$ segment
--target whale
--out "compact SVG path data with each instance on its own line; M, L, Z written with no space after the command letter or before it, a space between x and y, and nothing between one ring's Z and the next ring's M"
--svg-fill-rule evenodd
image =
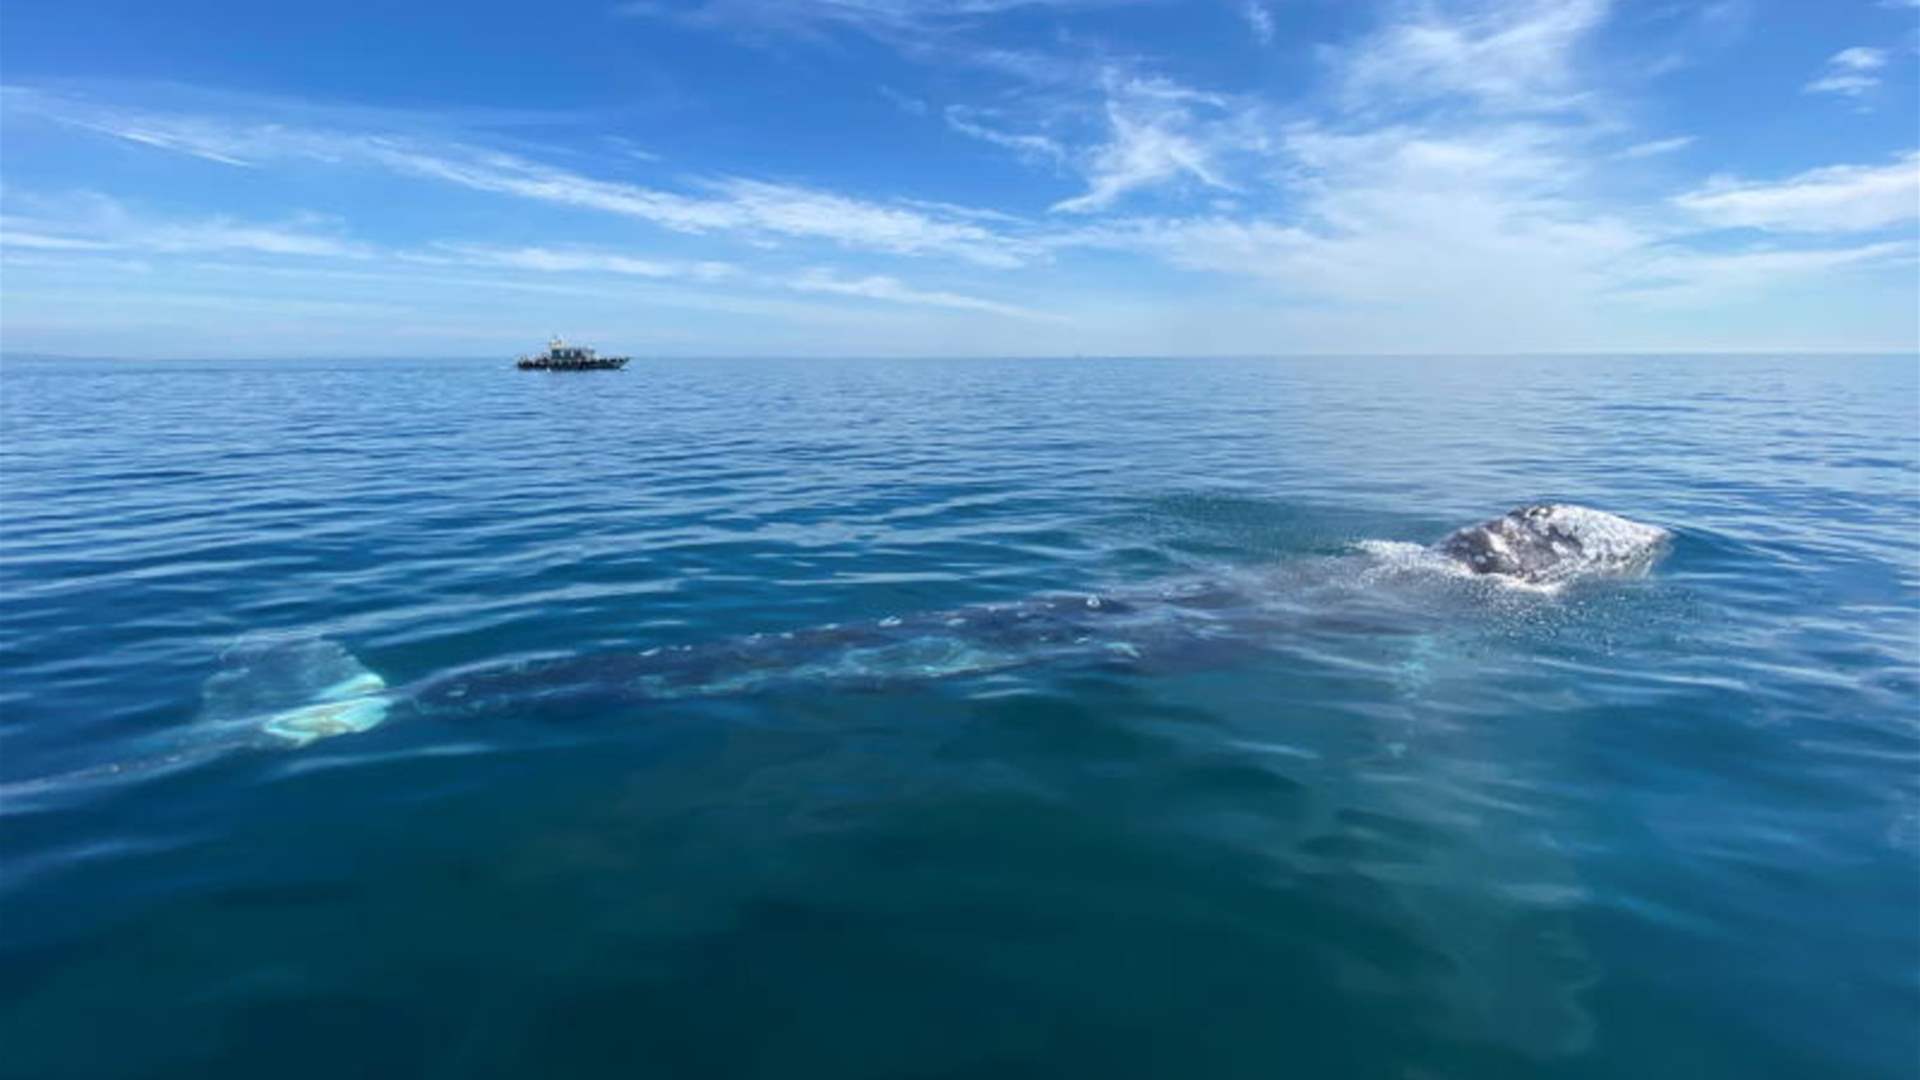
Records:
M1437 552L1472 573L1490 575L1532 585L1546 585L1595 574L1627 575L1646 571L1670 543L1671 534L1665 529L1579 505L1542 503L1518 507L1501 516L1453 531L1436 545Z
M1288 592L1311 582L1445 576L1549 592L1589 578L1644 576L1670 545L1669 530L1580 505L1536 502L1452 532L1430 546L1368 540L1320 565L1318 578L1296 572L1216 575L1094 593L1045 595L1023 600L625 652L538 658L438 673L396 688L330 638L300 635L263 637L236 642L204 689L203 725L251 730L275 744L298 747L379 727L398 709L427 714L465 713L525 702L672 700L818 688L881 688L890 684L977 675L1042 664L1087 664L1146 671L1210 666L1266 648L1279 635L1302 628L1301 614ZM1308 626L1353 622L1357 617L1333 604L1306 617Z
M571 716L646 702L887 688L1048 666L1149 674L1212 670L1298 645L1352 654L1378 645L1391 660L1407 728L1394 718L1392 738L1430 740L1406 753L1404 742L1386 742L1387 760L1320 775L1288 856L1307 870L1302 886L1342 890L1360 874L1380 888L1372 905L1439 961L1399 977L1431 983L1430 998L1447 1004L1422 1022L1457 1040L1509 1047L1538 1061L1579 1054L1594 1036L1582 995L1599 969L1565 909L1583 890L1576 866L1540 838L1500 830L1498 815L1412 861L1355 867L1325 843L1367 835L1367 821L1441 821L1489 813L1484 801L1463 801L1461 779L1446 772L1450 761L1500 761L1470 744L1475 729L1444 723L1416 728L1421 712L1456 713L1471 701L1475 649L1453 649L1474 603L1496 612L1509 600L1530 612L1581 582L1648 575L1671 545L1668 530L1573 504L1535 503L1448 533L1429 544L1364 539L1336 551L1089 592L1059 593L850 622L579 655L533 655L440 671L392 684L340 643L319 633L257 634L231 644L203 686L201 716L166 754L0 788L0 801L19 809L94 782L118 783L147 769L180 767L226 749L294 750L365 734L401 717L458 719L556 707ZM1503 752L1552 738L1553 725L1520 725L1501 731ZM1374 993L1381 974L1362 963L1333 972L1349 992Z

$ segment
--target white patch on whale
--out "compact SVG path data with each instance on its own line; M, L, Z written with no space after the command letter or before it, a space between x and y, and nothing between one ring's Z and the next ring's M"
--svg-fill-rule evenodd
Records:
M213 727L247 726L281 741L300 747L322 738L367 731L383 722L391 704L386 681L337 643L322 637L306 635L253 635L240 640L221 654L221 669L203 684L201 725Z

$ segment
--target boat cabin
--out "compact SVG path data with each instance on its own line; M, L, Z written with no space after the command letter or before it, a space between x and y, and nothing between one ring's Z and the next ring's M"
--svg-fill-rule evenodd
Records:
M566 344L560 337L556 336L550 341L545 354L520 358L516 365L523 370L600 370L619 369L627 363L629 357L599 357L593 348Z

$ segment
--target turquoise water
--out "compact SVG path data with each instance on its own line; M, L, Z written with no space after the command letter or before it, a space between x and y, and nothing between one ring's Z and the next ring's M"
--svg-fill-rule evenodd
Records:
M0 377L0 1073L9 1076L1688 1076L1908 1076L1920 1065L1920 385L1913 358L1226 361L640 361L621 374L545 375L477 362L7 362ZM1460 580L1385 554L1533 499L1572 500L1671 528L1673 549L1650 576L1534 593ZM294 747L241 720L359 671L386 684L379 726Z

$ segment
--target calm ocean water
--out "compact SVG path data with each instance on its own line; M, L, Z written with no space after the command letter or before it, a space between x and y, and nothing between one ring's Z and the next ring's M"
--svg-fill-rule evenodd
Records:
M1920 1066L1920 384L1914 359L1801 358L1232 361L640 361L622 374L544 375L474 362L8 362L0 390L0 1076L660 1076L1910 1077ZM1436 580L1359 554L1362 540L1430 542L1452 528L1543 497L1585 503L1674 529L1673 551L1648 579L1586 582L1553 596ZM404 689L383 725L296 749L203 713L237 679L289 694L299 673L258 661L284 645ZM928 628L1061 596L1058 632L956 642ZM1226 583L1261 596L1257 611L1151 599ZM1073 603L1103 596L1126 615L1079 614Z

